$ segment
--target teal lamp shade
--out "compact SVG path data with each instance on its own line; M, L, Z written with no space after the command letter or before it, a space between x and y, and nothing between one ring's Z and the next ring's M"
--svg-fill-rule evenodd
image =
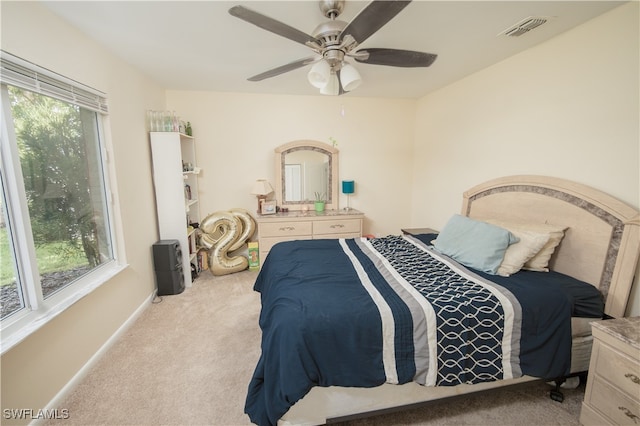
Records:
M342 183L342 192L347 195L347 206L344 210L350 210L349 199L350 194L353 194L355 190L355 182L352 180L343 180Z
M355 189L355 182L352 180L346 180L342 181L342 192L345 194L353 194Z

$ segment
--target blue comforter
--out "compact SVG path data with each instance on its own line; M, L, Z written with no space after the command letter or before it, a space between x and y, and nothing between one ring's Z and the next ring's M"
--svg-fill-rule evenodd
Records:
M512 284L506 279L499 285L443 256L417 238L391 236L370 240L362 239L297 241L278 244L272 248L253 287L261 294L262 307L259 323L262 330L262 353L249 386L245 409L252 422L261 425L274 424L314 386L374 387L386 383L400 384L415 381L426 386L451 386L463 383L469 384L518 377L524 374L544 378L555 378L568 374L570 367L572 302L560 288Z

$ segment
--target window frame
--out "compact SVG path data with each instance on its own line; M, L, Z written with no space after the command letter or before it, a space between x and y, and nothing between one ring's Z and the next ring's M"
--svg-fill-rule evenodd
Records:
M106 96L99 94L100 98L104 103L95 108L88 108L96 113L98 148L101 156L100 165L103 179L107 227L106 231L110 236L113 259L94 268L89 272L44 300L43 296L25 190L7 85L12 85L27 90L31 89L3 79L0 83L0 113L3 118L0 131L0 161L5 200L4 205L7 217L7 227L14 249L16 278L22 282L24 306L0 322L0 354L3 354L81 299L108 281L128 266L124 254L123 235L118 201L115 168L111 160L111 140L109 132L109 121L106 106ZM16 62L36 73L46 73L46 79L55 83L59 81L62 85L77 84L80 89L86 92L87 87L11 55L1 50L3 61ZM87 109L86 104L73 102L69 98L54 96L50 94L35 91L41 95L52 97Z

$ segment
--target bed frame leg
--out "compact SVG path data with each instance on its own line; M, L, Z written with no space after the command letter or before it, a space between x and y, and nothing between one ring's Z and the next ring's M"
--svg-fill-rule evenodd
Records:
M555 379L555 389L550 390L550 398L555 401L559 402L563 402L564 400L564 395L562 391L559 389L561 389L561 385L566 381L566 377L560 377L562 378Z

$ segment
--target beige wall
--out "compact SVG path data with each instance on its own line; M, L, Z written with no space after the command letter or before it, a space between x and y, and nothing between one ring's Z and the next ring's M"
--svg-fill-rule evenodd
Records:
M535 174L555 176L586 184L608 193L638 209L640 200L639 65L638 2L632 2L584 24L551 40L422 98L418 104L414 162L412 225L442 227L451 214L460 212L462 192L478 183L500 176L518 174ZM638 284L636 280L632 313L639 316Z
M157 231L150 164L150 155L145 126L145 109L164 109L164 91L147 78L59 20L36 2L2 2L2 49L103 91L109 95L110 119L110 136L113 143L112 157L118 178L117 190L120 198L125 246L129 267L2 356L1 362L2 370L1 384L2 408L44 408L47 404L152 293L155 286L151 260L150 247L157 239Z
M400 228L408 225L410 218L411 153L412 149L416 100L377 99L345 97L286 96L228 93L168 91L167 105L193 124L200 167L204 168L199 183L202 215L240 206L254 213L257 206L256 197L249 193L256 179L267 178L275 188L275 147L294 140L311 139L330 144L332 138L336 140L339 151L339 178L356 180L356 192L351 198L351 206L366 213L365 233L385 235L400 232ZM340 194L340 206L346 206L346 197Z

